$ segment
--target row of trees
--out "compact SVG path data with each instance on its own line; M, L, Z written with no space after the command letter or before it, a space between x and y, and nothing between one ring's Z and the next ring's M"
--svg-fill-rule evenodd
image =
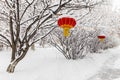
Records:
M57 29L56 29L50 34L49 35L50 39L51 37L51 43L49 40L49 43L59 50L64 55L66 59L74 59L83 58L89 53L97 53L101 50L106 50L104 49L112 48L118 45L118 42L114 40L117 39L117 35L116 37L112 37L112 39L109 32L108 33L104 33L104 34L106 37L104 41L102 43L98 38L98 36L101 35L101 32L104 31L99 28L91 28L93 27L86 28L82 27L82 28L77 27L73 30L71 30L71 35L68 37L67 38L60 34L64 33L61 31L63 30Z

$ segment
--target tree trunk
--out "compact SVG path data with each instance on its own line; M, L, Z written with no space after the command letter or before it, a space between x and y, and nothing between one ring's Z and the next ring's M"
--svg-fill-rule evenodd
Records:
M15 60L11 62L8 67L7 70L8 73L14 73L15 68L20 61L24 58L29 48L28 46L27 49L26 47L24 51L21 51L21 54L18 58L14 59Z
M7 69L8 74L9 73L13 73L18 62L16 61L10 64L9 65Z
M11 62L15 60L16 49L14 48L12 48L12 51Z

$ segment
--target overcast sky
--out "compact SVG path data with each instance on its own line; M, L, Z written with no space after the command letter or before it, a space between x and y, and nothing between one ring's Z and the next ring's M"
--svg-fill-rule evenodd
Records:
M112 0L113 10L116 11L120 11L120 0Z

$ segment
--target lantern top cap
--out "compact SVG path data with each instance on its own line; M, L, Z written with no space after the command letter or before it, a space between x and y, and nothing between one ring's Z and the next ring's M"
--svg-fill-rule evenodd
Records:
M99 35L98 38L106 38L106 36L104 35Z

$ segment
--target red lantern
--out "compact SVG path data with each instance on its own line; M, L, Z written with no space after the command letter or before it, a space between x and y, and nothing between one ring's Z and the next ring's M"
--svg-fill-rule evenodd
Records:
M59 27L63 28L64 32L63 30L64 34L65 37L69 36L70 32L69 34L69 30L75 26L76 24L76 20L73 18L67 17L63 17L59 19L58 22Z
M99 37L98 35L98 38L102 43L106 37L104 35L100 35Z

